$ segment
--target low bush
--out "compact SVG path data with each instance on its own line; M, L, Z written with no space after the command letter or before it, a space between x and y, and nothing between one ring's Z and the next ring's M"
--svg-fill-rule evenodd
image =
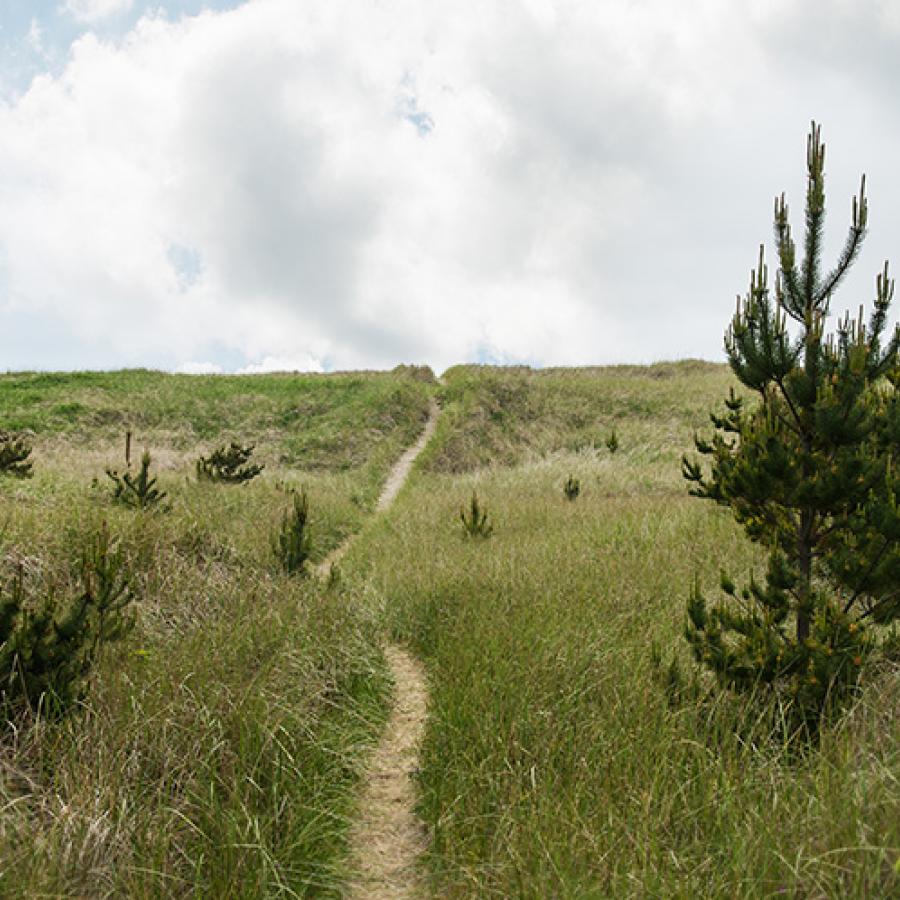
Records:
M233 484L246 482L254 478L262 472L264 465L249 462L254 449L254 445L243 446L235 442L216 448L208 457L201 456L196 463L196 473L199 480Z
M105 522L82 556L74 596L60 597L49 584L30 586L22 563L17 564L11 578L0 586L0 711L6 721L24 708L41 709L53 715L63 713L84 696L88 677L103 644L120 639L131 629L134 621L127 610L133 599L126 563L117 542L111 540Z
M140 471L135 478L127 471L120 476L116 470L107 469L106 474L114 482L113 499L117 502L130 507L140 509L146 509L158 506L168 494L156 488L157 477L150 477L149 473L151 458L149 452L145 451L142 456Z
M23 436L13 433L0 431L0 472L23 478L32 477L32 463L28 460L33 448L27 442Z
M280 567L289 575L305 574L311 550L311 544L309 532L309 508L308 499L305 489L293 494L292 507L284 516L279 530L273 539L273 552Z

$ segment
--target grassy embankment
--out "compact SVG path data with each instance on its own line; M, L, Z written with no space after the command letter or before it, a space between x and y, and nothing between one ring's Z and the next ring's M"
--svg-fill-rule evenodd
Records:
M406 374L231 378L179 377L139 371L96 374L0 376L0 426L33 432L35 475L30 481L0 480L3 581L21 563L35 589L67 591L81 547L104 519L122 540L139 594L137 627L126 641L107 650L84 708L66 722L22 721L0 746L0 896L338 896L346 827L366 746L378 735L390 688L379 648L380 626L351 598L339 599L311 580L286 578L273 565L269 536L289 503L288 488L307 485L316 559L364 522L391 462L421 429L432 387ZM134 431L134 458L147 446L173 509L163 513L138 513L112 505L105 465L121 468L125 428ZM263 476L242 487L196 483L193 471L195 457L230 439L257 443L255 457L267 464Z
M422 657L430 675L431 705L420 775L421 812L433 835L427 862L436 897L885 897L900 891L900 705L900 673L889 668L870 679L864 695L846 717L824 732L820 747L800 756L766 739L750 722L735 730L735 710L726 703L670 709L649 671L650 642L685 651L681 631L688 588L695 575L711 589L722 566L742 576L760 559L724 511L687 496L678 461L732 382L725 368L686 363L648 368L538 372L458 367L445 375L443 419L410 484L379 528L364 533L343 565L349 576L374 580L376 600L396 635ZM496 527L488 541L464 541L456 517L476 487ZM562 483L569 473L581 479L582 495L573 503L563 498ZM614 456L603 445L614 425L622 446Z

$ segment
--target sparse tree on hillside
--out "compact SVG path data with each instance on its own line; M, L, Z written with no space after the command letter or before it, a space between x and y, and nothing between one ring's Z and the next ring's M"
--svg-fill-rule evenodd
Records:
M699 462L684 458L683 470L694 495L728 505L749 536L770 550L766 576L740 589L723 573L721 601L710 608L696 587L688 607L687 637L697 660L715 673L720 684L739 691L768 686L791 697L805 724L815 724L830 701L853 689L866 652L876 644L873 623L885 622L900 613L900 513L897 508L900 478L891 456L900 443L898 333L884 339L893 286L886 265L877 278L874 308L869 322L846 315L830 335L824 330L834 293L858 255L867 229L865 178L853 203L850 231L834 269L824 272L821 264L824 218L824 149L817 124L813 123L807 147L808 179L802 261L797 260L784 195L776 199L774 224L779 266L771 295L763 251L724 340L732 372L757 401L731 393L722 415L711 415L716 435L709 441L697 437L696 448L712 464L706 473Z

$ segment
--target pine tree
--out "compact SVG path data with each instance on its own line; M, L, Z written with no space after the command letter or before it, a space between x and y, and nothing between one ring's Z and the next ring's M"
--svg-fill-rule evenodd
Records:
M686 634L697 660L712 670L721 684L740 691L766 685L790 696L806 724L817 722L829 702L854 688L865 653L875 645L872 621L885 621L899 613L895 591L900 570L900 517L896 503L900 481L891 464L891 454L900 442L900 406L898 402L898 333L884 340L893 287L886 267L876 280L876 297L870 322L845 316L831 335L824 330L833 295L859 254L868 225L864 175L852 208L852 224L835 268L824 273L821 262L825 209L824 178L825 147L814 122L808 140L804 259L798 263L784 195L776 198L774 227L779 266L771 296L763 249L724 340L731 369L756 402L731 392L722 415L711 415L716 432L711 442L697 437L695 446L712 464L707 475L699 462L684 458L683 473L693 485L691 493L729 507L750 538L770 550L766 576L739 590L727 575L722 574L723 599L710 609L696 586L689 604Z
M151 457L149 451L145 450L142 456L140 470L136 478L126 471L120 476L116 470L106 469L106 475L114 482L113 497L115 501L136 509L149 509L157 506L165 511L169 508L165 505L159 506L167 494L156 487L157 478L150 476Z
M28 459L32 451L32 447L22 435L0 431L0 473L5 473L21 478L30 478L32 474L32 463Z
M49 713L61 715L85 695L88 678L104 645L124 638L135 624L130 606L134 598L127 563L118 543L112 539L105 523L83 553L78 573L80 585L71 595L60 595L45 585L29 591L22 564L17 566L12 578L5 582L0 579L0 722L13 716L23 708L40 708Z
M311 551L311 539L309 529L309 506L307 492L303 489L298 493L294 492L291 509L284 514L280 528L272 540L273 553L280 567L289 575L305 574Z
M248 482L262 472L264 465L249 462L254 449L254 445L243 446L232 441L229 445L223 445L212 452L209 457L200 456L196 463L196 473L199 480L236 484Z
M576 500L580 493L581 489L580 480L570 475L569 475L563 486L563 492L566 498L570 501Z
M489 538L493 533L493 525L489 523L487 510L482 507L477 495L477 492L473 491L468 510L464 506L460 511L460 517L464 536L471 538Z

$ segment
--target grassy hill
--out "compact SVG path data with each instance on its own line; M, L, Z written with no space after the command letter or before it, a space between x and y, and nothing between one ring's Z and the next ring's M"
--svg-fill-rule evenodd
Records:
M874 675L856 706L805 754L777 745L729 703L670 707L648 661L653 641L682 654L684 605L691 582L715 583L722 565L740 575L760 560L724 511L686 496L678 460L732 382L726 367L686 361L653 366L562 370L459 366L436 385L420 370L321 376L187 377L146 372L0 376L0 426L33 431L36 475L31 481L0 480L4 578L23 560L40 584L66 584L84 537L105 520L124 543L141 595L138 629L106 655L84 710L62 724L25 722L5 737L0 766L0 895L341 896L348 822L353 820L358 776L390 706L390 686L380 647L385 632L408 644L426 664L431 697L419 782L421 814L432 834L426 862L435 897L883 896L900 890L900 805L900 672L889 667ZM272 566L269 538L289 500L285 488L303 483L310 494L315 559L358 531L335 584L287 578ZM153 453L173 510L161 515L136 514L111 505L103 466L120 464L125 428ZM242 488L195 483L192 465L198 454L230 439L255 442L265 475ZM383 517L370 514L390 464L419 432L432 394L443 406L437 431L394 506ZM486 542L463 539L457 516L476 489L496 529ZM581 495L570 503L561 488L568 475L580 479ZM614 454L605 445L614 429L620 445Z
M766 737L765 727L726 702L670 708L649 662L653 642L687 657L681 633L692 579L712 588L722 567L743 575L762 559L734 525L729 512L687 496L678 460L732 383L725 367L684 363L640 368L535 371L461 367L446 373L445 416L412 484L379 529L365 533L346 561L365 582L375 585L395 637L413 647L427 666L432 696L420 778L420 811L433 833L427 860L436 897L874 897L900 890L896 862L900 854L900 743L897 669L876 676L855 708L823 736L820 747L800 756ZM457 516L474 489L488 510L495 534L487 541L463 540ZM583 487L574 503L563 497L563 482L571 474ZM621 447L613 455L603 441L615 426Z
M392 460L419 434L433 388L413 372L321 376L190 377L141 372L6 375L0 378L0 427L27 429L35 445L33 479L0 478L0 580L6 590L20 565L37 595L72 591L81 549L104 521L123 546L139 597L137 628L123 644L110 646L83 710L65 722L23 722L0 739L0 896L268 896L277 892L338 896L346 828L366 747L377 737L387 706L389 687L380 648L380 627L361 604L344 603L314 579L289 579L274 566L270 539L290 501L289 489L305 486L310 498L313 560L320 558L366 521ZM147 446L171 511L142 514L113 504L106 466L122 469L125 428L134 431L134 457ZM241 487L197 482L193 470L197 456L230 439L254 442L263 475Z

